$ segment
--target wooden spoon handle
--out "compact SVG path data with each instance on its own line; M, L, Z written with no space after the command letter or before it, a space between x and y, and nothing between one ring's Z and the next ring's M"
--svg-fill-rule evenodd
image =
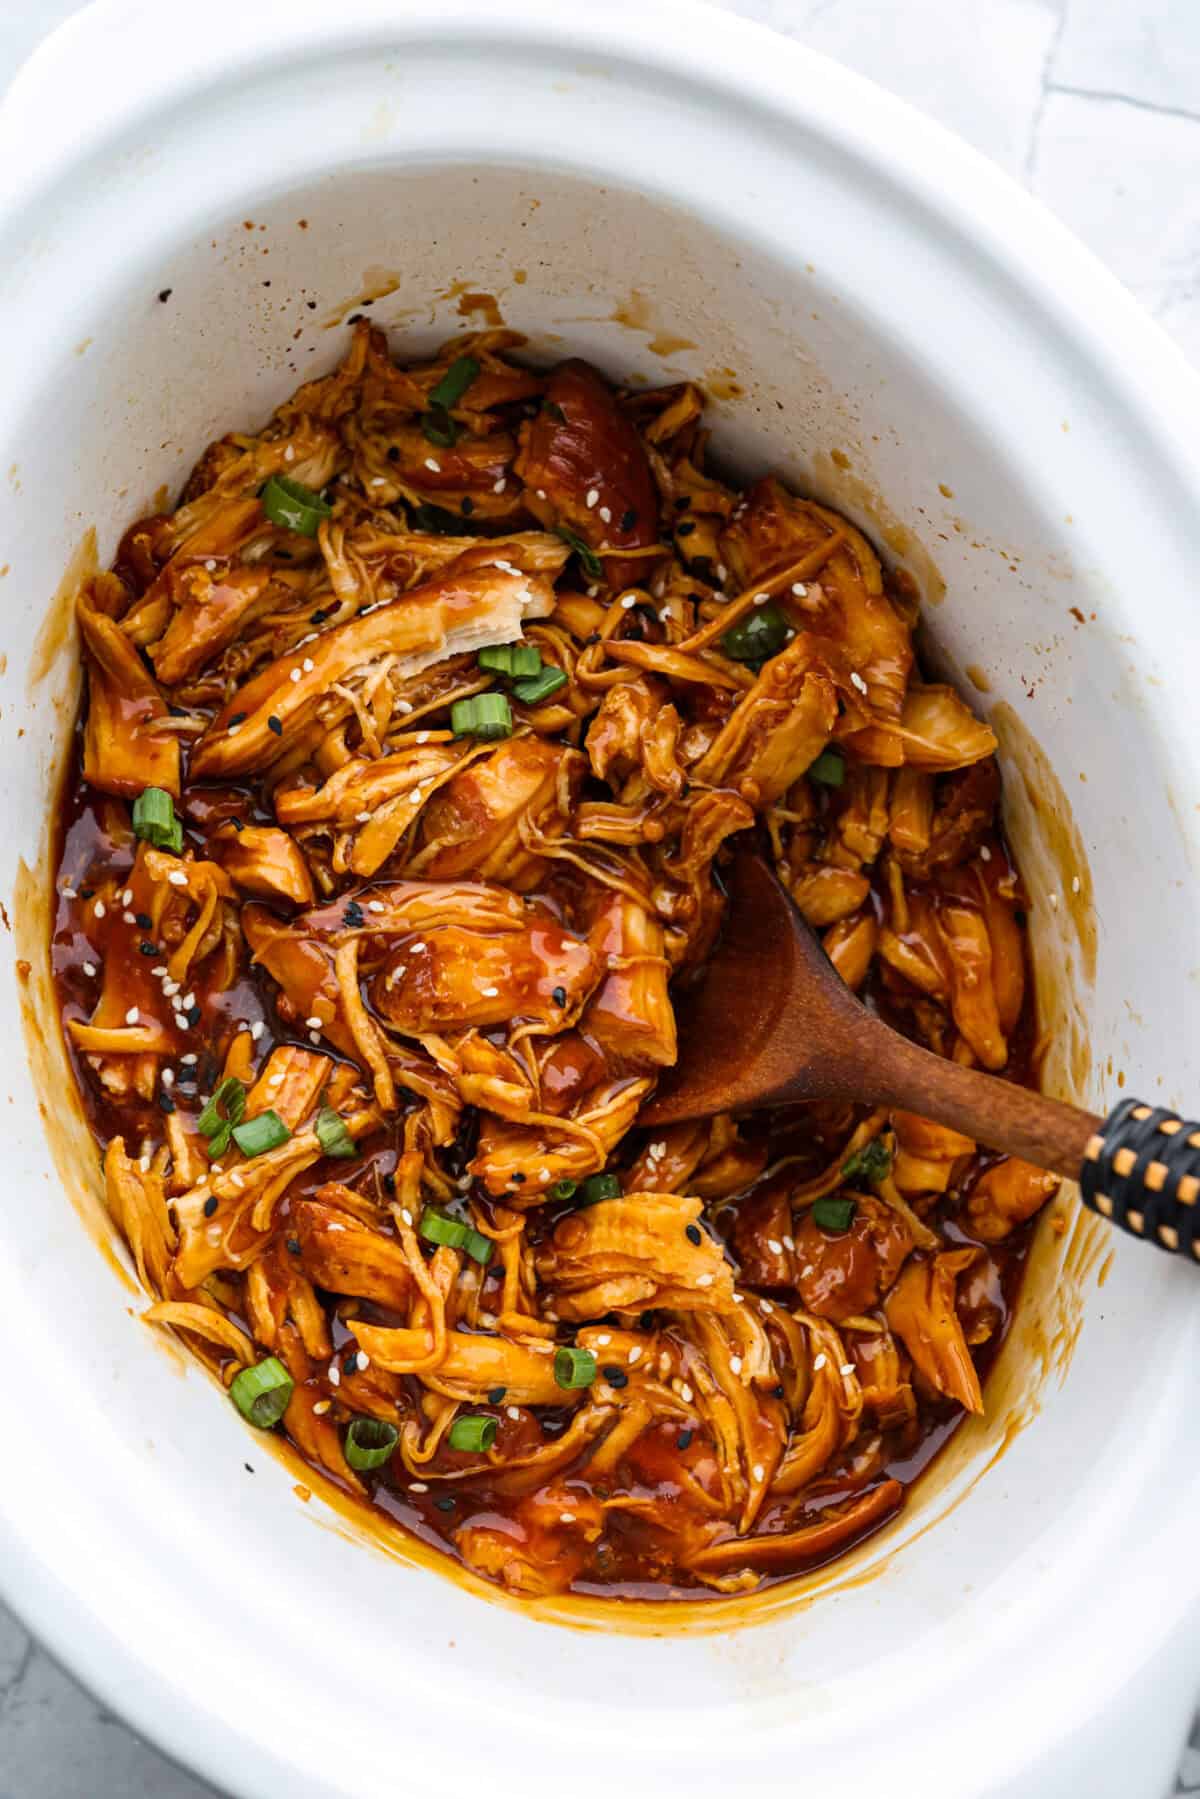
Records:
M1016 1155L1069 1178L1078 1179L1085 1204L1112 1223L1164 1249L1200 1261L1200 1124L1185 1122L1174 1112L1133 1099L1122 1101L1105 1119L940 1058L904 1040L902 1049L888 1031L887 1054L880 1056L872 1086L873 1100L904 1107L961 1131L988 1147Z

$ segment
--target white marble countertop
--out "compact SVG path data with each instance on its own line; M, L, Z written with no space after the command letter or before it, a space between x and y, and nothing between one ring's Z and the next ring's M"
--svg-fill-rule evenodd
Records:
M1200 0L717 0L721 4L798 39L859 70L941 120L1029 187L1099 254L1197 362L1200 357ZM59 1670L0 1604L0 1799L203 1799L213 1791L138 1739ZM0 87L41 36L77 8L78 0L0 0ZM1182 1752L1178 1792L1200 1792L1200 1729Z

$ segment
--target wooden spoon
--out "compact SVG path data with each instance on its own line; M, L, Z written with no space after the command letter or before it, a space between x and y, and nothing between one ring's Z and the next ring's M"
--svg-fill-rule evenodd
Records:
M866 1009L837 974L787 892L757 850L743 849L735 856L723 937L700 987L679 999L680 1061L663 1075L657 1092L642 1110L641 1122L656 1126L715 1114L815 1100L838 1100L901 1108L947 1125L994 1149L1080 1181L1085 1201L1104 1216L1163 1247L1200 1255L1200 1127L1134 1100L1123 1101L1106 1119L940 1057L912 1043Z

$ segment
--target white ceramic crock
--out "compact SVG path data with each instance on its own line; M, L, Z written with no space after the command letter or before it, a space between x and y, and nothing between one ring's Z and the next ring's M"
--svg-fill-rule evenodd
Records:
M772 465L868 518L928 589L942 656L988 686L977 700L1003 730L1014 823L1025 847L1057 1085L1074 1073L1097 1108L1127 1088L1183 1105L1200 1100L1194 876L1200 841L1200 738L1195 719L1200 387L1175 352L1098 266L1007 181L948 136L841 69L724 16L660 0L579 9L540 0L210 0L200 13L146 0L109 0L74 19L33 58L0 110L1 558L0 887L16 937L1 972L6 1181L0 1208L0 1359L6 1370L0 1485L0 1586L57 1654L141 1729L238 1795L457 1794L466 1782L529 1799L635 1794L1054 1795L1158 1799L1200 1677L1195 1530L1200 1454L1194 1396L1200 1275L1127 1243L1110 1266L1084 1228L1046 1247L990 1416L899 1522L809 1607L780 1610L751 1628L653 1636L542 1623L363 1544L250 1435L208 1381L159 1347L83 1220L94 1175L55 1056L34 899L50 794L74 705L72 650L52 597L89 526L102 553L219 431L253 420L337 355L357 301L418 349L465 325L462 288L490 293L543 357L581 349L621 377L699 376L710 384L721 453L746 472ZM1085 940L1092 900L1099 953L1090 979Z

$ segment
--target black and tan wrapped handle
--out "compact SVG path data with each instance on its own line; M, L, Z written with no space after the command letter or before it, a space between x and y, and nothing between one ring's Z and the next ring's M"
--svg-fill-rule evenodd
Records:
M1121 1102L1103 1121L1098 1121L1084 1148L1079 1175L1082 1197L1089 1207L1115 1225L1170 1252L1200 1261L1200 1124L1185 1121L1169 1110L1132 1099Z

